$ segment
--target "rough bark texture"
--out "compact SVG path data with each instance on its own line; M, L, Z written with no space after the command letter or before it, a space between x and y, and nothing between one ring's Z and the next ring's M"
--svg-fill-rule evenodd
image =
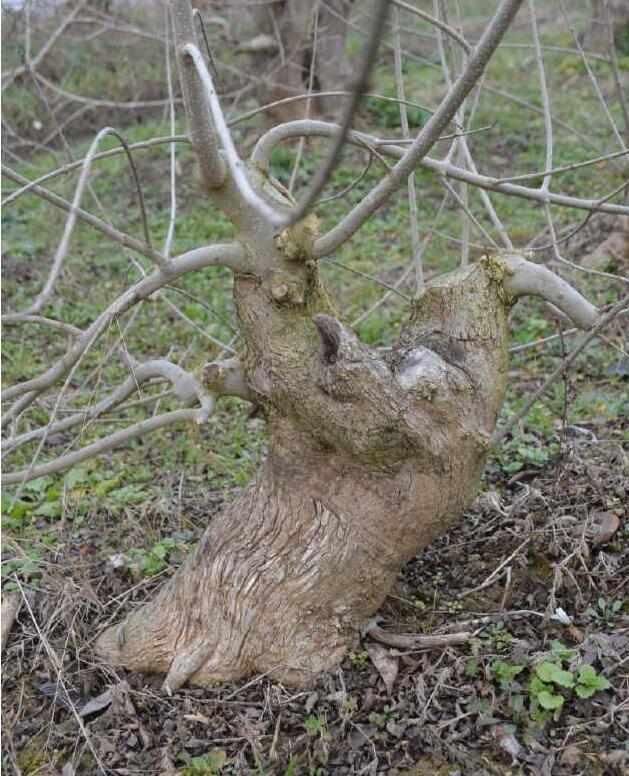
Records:
M449 527L475 495L504 393L507 356L507 316L510 302L501 284L504 268L499 259L487 259L436 281L417 302L395 348L384 358L360 342L338 319L319 280L316 263L308 259L303 232L296 241L294 232L276 242L281 248L264 277L236 276L234 296L246 349L243 362L249 385L267 416L270 452L256 481L213 520L195 552L153 602L132 614L122 626L104 632L97 648L108 661L132 669L167 673L166 686L173 690L188 680L203 685L264 671L282 682L301 685L320 672L334 667L357 638L358 629L382 603L402 564Z

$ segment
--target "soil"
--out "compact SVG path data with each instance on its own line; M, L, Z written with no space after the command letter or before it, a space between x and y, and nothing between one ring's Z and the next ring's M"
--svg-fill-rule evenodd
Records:
M621 445L623 429L616 425L565 428L560 455L542 469L529 469L509 478L496 466L488 468L483 491L458 525L403 569L398 584L379 614L379 628L391 633L444 634L463 631L471 634L465 644L430 650L387 647L367 635L336 673L324 675L308 690L295 691L260 677L207 690L183 689L170 698L160 688L160 678L116 673L94 661L90 645L100 629L149 597L164 575L138 582L123 565L118 569L104 550L103 535L114 528L96 515L90 527L68 532L62 548L37 585L23 586L25 600L10 637L3 660L3 772L30 774L350 774L621 774L629 767L629 620L627 608L629 460ZM558 690L566 700L554 719L549 711L534 719L528 684L537 664L556 657L557 641L568 649L562 665L574 674L587 663L611 685L582 700L570 689ZM208 498L189 494L184 507L200 534L207 514ZM524 667L509 685L500 685L495 662ZM221 497L212 497L210 507L216 511Z

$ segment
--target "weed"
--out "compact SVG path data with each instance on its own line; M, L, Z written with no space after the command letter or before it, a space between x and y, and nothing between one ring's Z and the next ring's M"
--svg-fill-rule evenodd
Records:
M369 663L369 657L368 652L364 651L357 652L349 652L349 659L352 665L356 668L362 669L366 667Z
M577 653L556 640L552 644L548 657L529 668L522 664L515 664L500 660L494 661L491 666L492 677L507 694L507 704L516 719L526 722L531 721L538 724L543 724L551 718L557 721L566 702L576 695L582 699L590 698L597 692L610 688L609 681L588 664L574 665ZM527 714L525 707L525 691L528 695L529 703ZM528 675L528 684L515 678L522 676L525 680Z
M304 726L309 736L314 737L319 737L322 739L328 738L329 734L327 728L327 722L324 716L309 715L304 721Z
M179 772L181 776L215 776L221 773L227 762L227 756L225 751L221 749L213 749L205 755L193 757L189 758L187 763Z
M597 601L595 606L590 606L585 610L584 614L592 620L603 626L608 626L619 616L623 613L624 603L623 599L610 599L600 596Z

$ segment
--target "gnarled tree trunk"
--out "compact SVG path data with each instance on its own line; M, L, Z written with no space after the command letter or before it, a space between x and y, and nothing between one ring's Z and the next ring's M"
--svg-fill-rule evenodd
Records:
M358 629L381 604L403 564L448 527L474 497L504 394L509 296L502 281L506 266L498 259L488 259L438 280L418 301L398 343L385 358L363 344L335 318L313 262L283 261L283 269L270 271L265 279L240 275L235 282L235 299L246 347L245 367L249 385L265 412L269 424L270 452L256 481L212 521L195 553L152 603L131 615L123 626L109 630L99 640L99 650L109 661L135 669L168 673L167 686L172 690L188 679L201 685L263 671L282 681L303 685L319 672L334 666L357 638Z
M537 294L561 309L581 327L592 327L598 311L556 275L514 254L487 256L422 288L395 346L385 355L363 344L338 316L320 280L317 260L338 248L404 183L445 131L478 80L523 0L502 0L474 49L446 26L469 53L465 67L408 149L350 130L354 106L366 84L384 22L385 0L378 1L355 90L340 126L310 121L292 122L264 134L247 164L239 157L198 42L189 0L173 0L174 37L190 136L206 194L236 226L237 242L199 248L170 259L168 240L162 252L90 216L88 222L156 263L155 270L124 291L83 331L72 327L74 339L62 358L43 373L6 389L3 398L14 401L2 422L10 423L56 382L67 381L90 346L122 313L187 272L219 263L233 270L236 309L244 348L240 357L209 365L205 384L164 358L142 363L119 387L85 412L27 431L8 440L13 449L64 431L123 402L142 381L158 375L169 382L185 409L157 415L48 462L3 476L7 485L50 474L176 421L206 422L219 394L233 393L259 404L269 426L269 453L256 481L214 519L191 557L152 602L132 613L122 625L106 630L97 641L97 650L111 664L166 674L165 686L171 691L189 680L201 685L262 671L281 681L299 685L337 664L391 587L402 564L449 527L475 495L505 392L509 307L522 294ZM317 235L317 220L310 212L333 170L345 140L399 159L376 186L324 236ZM333 148L299 205L268 174L269 155L279 140L312 135L334 138ZM47 287L52 288L62 263L97 144L111 129L98 134L83 165L72 205L49 191L46 196L71 211ZM558 195L544 185L538 190L496 182L499 191L554 203L627 214L618 204ZM468 171L432 159L440 174L467 179ZM38 306L14 317L43 320ZM474 174L477 185L487 187L491 179ZM502 228L489 202L491 220ZM21 175L9 175L23 186Z

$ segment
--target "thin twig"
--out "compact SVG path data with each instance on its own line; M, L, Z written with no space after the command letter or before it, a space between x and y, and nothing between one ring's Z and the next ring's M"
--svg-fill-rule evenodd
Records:
M589 345L599 332L612 322L629 304L629 296L625 296L619 301L606 313L583 339L574 348L567 357L548 377L541 386L515 415L510 418L503 427L496 431L492 438L492 446L496 448L518 423L527 415L531 408L556 380L560 378L576 359L581 352Z
M419 297L424 287L424 277L422 259L420 251L419 223L416 186L415 181L415 172L408 176L407 185L411 234L411 256L415 271L415 295ZM408 139L410 134L407 110L404 103L405 95L402 62L399 13L397 5L393 10L394 28L394 66L397 95L400 100L399 108L402 133L404 139Z
M276 226L284 228L290 226L303 218L317 201L326 184L339 162L357 107L367 87L372 68L375 63L377 52L384 27L389 4L388 0L376 0L377 3L367 41L364 47L360 68L349 100L340 123L340 129L334 139L334 143L326 159L320 167L308 191L287 218L283 218Z
M329 254L349 239L414 169L422 161L456 113L465 98L478 81L520 7L522 0L502 0L496 13L484 32L466 67L442 101L439 107L422 128L412 146L407 150L388 176L380 181L335 227L315 242L315 255L322 256Z
M60 472L91 458L106 453L131 441L176 423L191 422L197 423L201 422L202 410L196 409L180 409L144 420L111 435L98 440L91 444L79 450L57 458L50 462L33 467L2 475L2 484L6 485L19 483Z

